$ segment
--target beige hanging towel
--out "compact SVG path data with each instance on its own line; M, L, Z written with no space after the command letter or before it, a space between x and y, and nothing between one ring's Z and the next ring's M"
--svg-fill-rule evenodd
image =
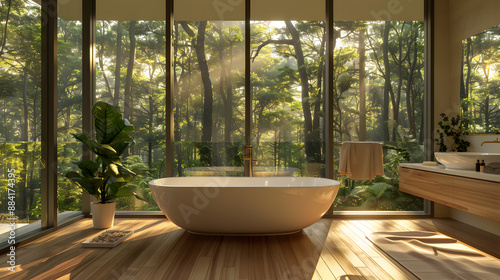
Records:
M341 147L340 151L339 168L339 173L342 175L348 175L353 180L370 180L374 179L376 175L384 176L383 153L382 144L375 142L344 142Z

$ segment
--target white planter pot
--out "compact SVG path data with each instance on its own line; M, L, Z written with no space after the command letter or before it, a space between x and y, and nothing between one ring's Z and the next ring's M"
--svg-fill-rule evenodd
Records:
M115 210L116 202L112 202L114 203L108 203L104 204L94 203L91 204L91 209L93 221L94 228L97 229L106 229L112 227L114 222Z

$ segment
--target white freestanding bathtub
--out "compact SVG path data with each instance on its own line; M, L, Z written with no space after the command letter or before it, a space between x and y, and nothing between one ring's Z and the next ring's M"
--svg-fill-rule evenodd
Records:
M167 218L175 224L193 233L231 235L261 235L284 234L296 232L315 223L326 213L336 196L340 183L334 180L321 178L295 177L173 177L154 180L149 183L154 199Z
M265 235L293 233L311 225L320 219L328 210L337 194L340 183L330 179L307 177L173 177L154 180L149 183L154 198L160 208L167 218L175 224L193 233L231 235Z

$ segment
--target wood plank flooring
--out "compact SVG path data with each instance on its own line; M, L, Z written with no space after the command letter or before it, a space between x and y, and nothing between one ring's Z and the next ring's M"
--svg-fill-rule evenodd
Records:
M92 229L92 220L84 219L16 249L16 272L10 272L6 266L7 258L5 254L0 257L0 279L190 279L254 279L258 280L275 279L311 279L324 280L341 279L419 279L390 259L364 236L368 233L378 231L392 231L415 230L435 231L457 239L470 246L474 247L495 257L500 258L500 237L450 219L398 219L352 220L324 218L301 232L292 235L257 237L206 236L191 234L164 219L152 219L116 219L114 229L134 230L132 237L113 249L97 248L83 248L80 243L100 231Z

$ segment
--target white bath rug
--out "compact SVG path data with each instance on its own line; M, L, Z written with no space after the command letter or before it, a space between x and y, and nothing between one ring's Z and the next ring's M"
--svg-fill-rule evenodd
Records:
M500 279L500 260L496 259L463 244L457 240L444 235L432 232L414 231L405 231L401 232L376 232L367 235L367 238L388 255L422 280L431 279L463 279L467 280L478 279L489 279L496 280Z

